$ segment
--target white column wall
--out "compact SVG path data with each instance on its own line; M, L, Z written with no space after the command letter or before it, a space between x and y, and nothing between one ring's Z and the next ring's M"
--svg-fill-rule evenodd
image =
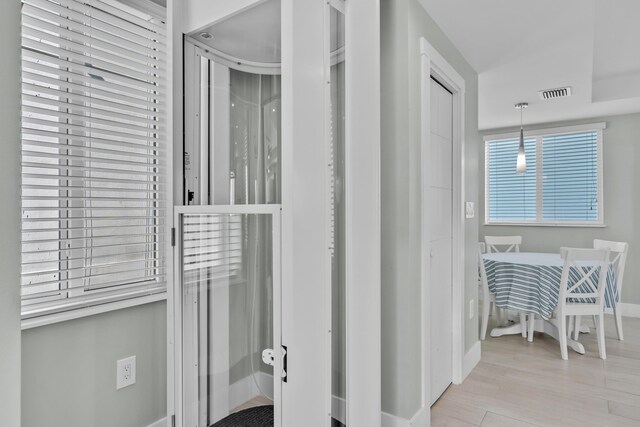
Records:
M330 334L330 266L326 200L327 169L325 123L326 117L323 99L326 92L324 26L325 3L317 0L282 0L282 198L283 320L282 341L288 348L288 382L283 385L283 426L328 426L330 409Z

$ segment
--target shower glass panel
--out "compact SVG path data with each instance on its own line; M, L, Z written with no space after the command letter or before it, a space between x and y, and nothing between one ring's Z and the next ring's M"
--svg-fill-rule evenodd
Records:
M230 143L231 154L230 167L231 204L269 204L280 203L281 174L280 169L280 113L280 75L262 75L229 69L230 113L230 141L214 140L214 145ZM227 148L215 146L214 151L220 151Z
M278 425L279 411L272 401L279 399L280 374L274 376L274 372L282 373L280 348L279 321L273 312L278 309L280 278L280 257L279 248L280 222L279 207L236 207L194 206L181 208L178 219L182 293L183 384L184 426L208 427L213 426L247 425L246 417L260 417L261 425ZM236 210L242 213L227 213Z
M192 204L212 203L208 206L188 206L206 211L182 216L178 222L182 227L183 305L182 309L184 426L253 425L246 420L252 419L260 425L274 425L280 410L278 398L281 370L275 369L282 360L282 350L275 326L279 320L279 300L275 294L281 281L274 282L274 262L279 269L279 253L274 253L274 212L280 213L281 187L280 147L281 133L281 78L272 67L245 67L227 61L188 39L185 44L186 86L193 89L186 94L187 113L201 131L188 132L185 141L185 191Z
M332 193L331 197L332 235L332 387L334 401L341 402L347 402L346 389L346 261L345 216L345 61L345 22L343 13L333 7L329 7L330 20L330 104L330 121L331 129L329 142L330 146L331 184ZM333 411L333 426L347 425L345 403L343 408Z

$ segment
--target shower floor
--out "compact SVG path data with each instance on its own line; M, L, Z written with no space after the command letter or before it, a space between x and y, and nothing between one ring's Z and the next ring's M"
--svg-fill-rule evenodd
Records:
M260 406L256 406L240 410L217 422L210 427L273 427L274 423L274 414L273 405L264 405Z
M258 396L243 404L234 409L230 415L214 424L210 427L273 427L274 423L274 415L272 402L268 399L262 396ZM332 418L332 427L346 427L342 423Z

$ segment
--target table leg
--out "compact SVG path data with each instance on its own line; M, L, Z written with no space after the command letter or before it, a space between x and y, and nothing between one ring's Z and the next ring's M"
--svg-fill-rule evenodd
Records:
M519 322L514 324L507 327L497 327L492 329L490 335L493 337L499 337L505 335L522 334L523 328Z
M557 319L552 319L546 320L538 318L534 320L534 330L538 332L542 332L557 340L559 339L559 335L557 323ZM499 337L505 335L510 335L521 334L523 330L522 324L518 323L505 327L499 327L491 329L491 337ZM567 340L567 346L580 354L585 354L585 350L583 345L577 341L574 340L569 337ZM581 327L581 333L584 328Z

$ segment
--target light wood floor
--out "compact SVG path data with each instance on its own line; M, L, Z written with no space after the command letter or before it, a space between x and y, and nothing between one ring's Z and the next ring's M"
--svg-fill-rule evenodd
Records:
M587 427L640 426L640 319L623 318L625 341L618 341L612 316L606 315L606 343L607 359L603 361L598 356L596 334L581 334L580 341L585 345L586 355L580 355L569 349L569 361L561 360L558 341L537 332L533 343L529 343L519 335L488 338L482 344L482 360L465 381L459 386L451 385L432 408L432 426L500 426L511 427L532 426ZM592 326L591 320L583 318L583 323Z

